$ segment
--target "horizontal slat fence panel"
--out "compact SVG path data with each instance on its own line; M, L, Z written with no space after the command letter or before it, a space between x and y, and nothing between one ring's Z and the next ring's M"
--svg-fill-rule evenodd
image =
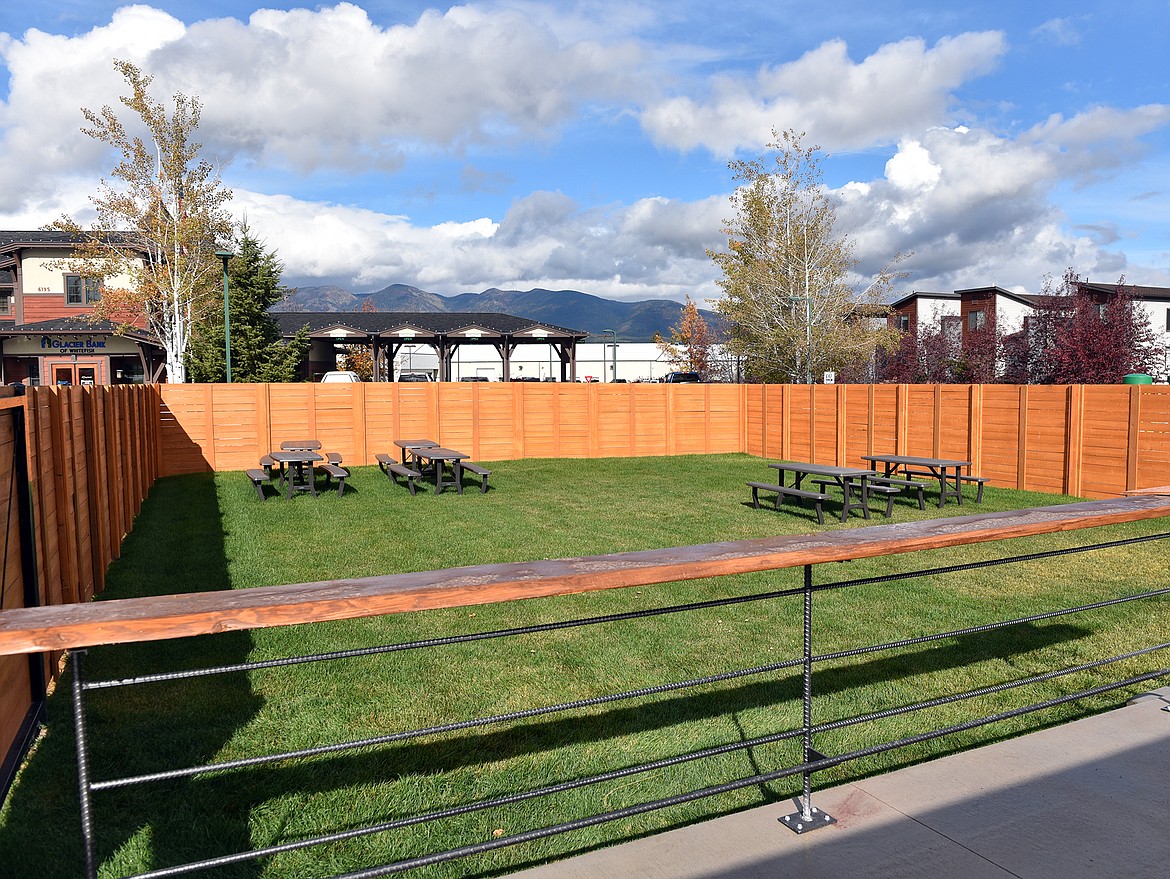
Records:
M1116 496L1127 490L1170 483L1170 387L1156 386L877 385L686 385L517 383L369 383L346 385L161 385L157 391L157 431L151 433L160 474L247 469L283 441L311 436L352 464L373 464L376 453L391 452L393 439L426 437L467 452L473 459L494 461L533 457L576 458L745 452L759 457L859 465L862 455L884 451L973 461L972 472L987 477L995 486L1096 497ZM72 433L60 441L71 448L84 439ZM82 576L66 566L68 584Z

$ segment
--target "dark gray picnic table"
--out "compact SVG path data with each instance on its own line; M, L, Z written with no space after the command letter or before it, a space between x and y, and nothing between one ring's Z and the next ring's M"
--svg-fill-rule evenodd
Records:
M417 457L414 453L416 449L433 448L438 448L440 444L430 439L401 439L393 441L395 446L400 447L401 463L404 467L407 463L407 456Z
M469 457L469 455L453 450L436 446L412 447L411 452L413 458L425 466L428 461L433 467L435 486L435 494L439 493L448 485L455 485L462 495L462 476L461 461ZM444 470L447 463L453 464L454 480L444 480Z
M845 521L851 509L858 507L862 510L864 518L869 519L869 502L868 478L877 475L874 470L857 467L847 467L799 462L780 462L767 465L779 471L779 486L785 486L785 473L792 473L794 478L793 487L800 489L802 481L808 476L822 477L823 481L831 481L843 490L843 503L841 522Z
M281 466L281 482L286 489L288 498L292 498L295 491L308 491L316 498L313 464L325 460L318 452L307 449L293 449L270 452L270 457Z
M962 480L962 467L971 467L971 462L963 460L892 454L861 455L861 458L884 466L884 477L891 477L901 472L907 475L930 475L939 481L940 488L939 507L943 507L948 497L953 497L961 505L963 501L961 488Z

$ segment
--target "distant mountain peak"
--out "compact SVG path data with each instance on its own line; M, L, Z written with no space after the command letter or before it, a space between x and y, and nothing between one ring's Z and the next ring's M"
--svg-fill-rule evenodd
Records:
M669 337L670 328L678 324L684 304L675 300L653 299L630 302L612 300L574 290L551 290L536 288L525 291L488 288L481 292L442 296L410 285L395 283L368 294L354 294L336 286L302 287L272 310L296 312L358 311L371 308L379 312L449 313L498 312L599 335L615 330L619 339L627 341L651 341L656 332ZM699 309L712 328L720 327L720 318L712 312Z

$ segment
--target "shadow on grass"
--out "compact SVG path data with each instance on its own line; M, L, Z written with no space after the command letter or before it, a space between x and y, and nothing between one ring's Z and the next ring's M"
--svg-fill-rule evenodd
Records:
M92 780L96 781L211 760L239 727L249 722L261 706L245 673L231 673L182 683L91 691L85 696ZM111 565L103 600L230 588L222 522L212 473L157 481L124 545L122 558ZM45 733L19 776L0 829L0 877L74 878L83 874L84 859L78 793L70 668L51 695ZM197 786L184 780L95 793L93 798L97 859L111 875L125 875L143 863L162 866L251 847L247 812L224 802L199 799ZM253 643L247 632L89 649L83 662L87 681L116 679L163 670L238 663L247 659ZM246 864L225 875L242 878L260 875L256 865Z

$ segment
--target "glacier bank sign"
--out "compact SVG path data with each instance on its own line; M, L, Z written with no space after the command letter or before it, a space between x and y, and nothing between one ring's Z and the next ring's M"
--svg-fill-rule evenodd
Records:
M40 340L40 348L44 350L59 351L66 353L78 353L104 351L107 345L106 339L88 337L82 338L57 338L43 335Z

